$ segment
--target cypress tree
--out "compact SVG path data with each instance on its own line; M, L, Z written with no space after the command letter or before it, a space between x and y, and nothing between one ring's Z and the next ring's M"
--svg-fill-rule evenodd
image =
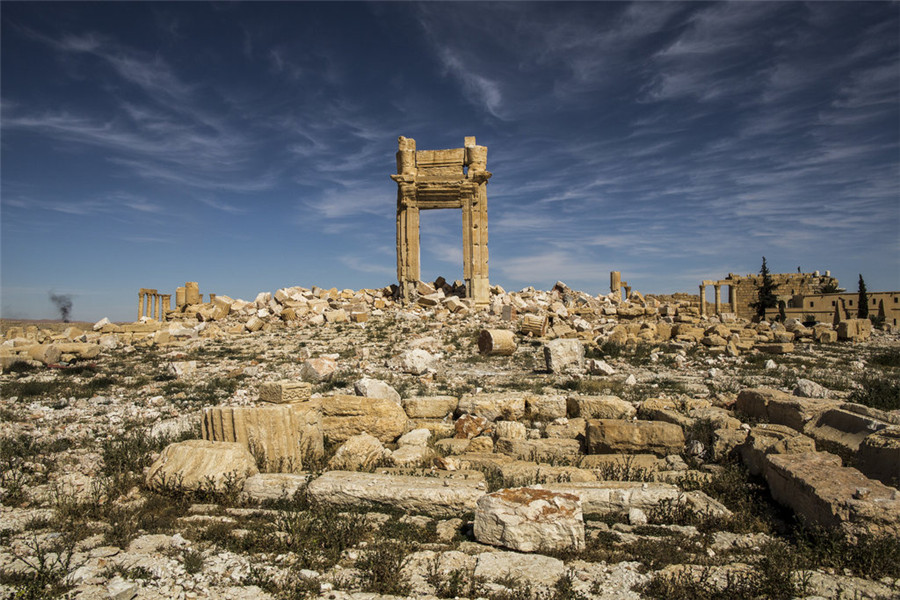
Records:
M760 272L760 283L758 287L758 300L750 305L756 310L757 319L761 320L765 319L766 309L777 307L777 299L775 292L777 286L771 276L767 266L765 257L763 255L762 260L762 266Z
M858 304L857 317L861 319L868 318L868 301L867 290L862 276L860 273L858 284Z

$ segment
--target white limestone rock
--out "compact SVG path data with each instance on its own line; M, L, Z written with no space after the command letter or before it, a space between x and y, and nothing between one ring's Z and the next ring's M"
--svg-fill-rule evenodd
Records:
M335 454L328 462L328 468L334 470L355 471L375 467L381 460L386 459L390 456L390 451L386 449L378 439L368 434L361 434L350 437L340 446Z
M479 542L525 552L572 549L579 550L585 548L584 525L580 498L574 495L533 488L513 488L500 490L484 496L478 502L474 526L474 535Z
M367 377L365 377L354 383L354 388L357 395L370 398L380 398L390 400L395 402L401 405L401 396L393 387L383 381Z
M546 343L543 348L547 369L554 373L559 374L569 373L576 374L584 373L584 348L580 340L576 339L555 339Z

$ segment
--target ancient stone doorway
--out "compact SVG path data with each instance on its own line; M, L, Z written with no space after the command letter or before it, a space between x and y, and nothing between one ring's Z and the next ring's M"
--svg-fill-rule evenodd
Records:
M473 299L476 305L486 305L489 301L487 209L486 185L492 174L486 170L487 147L476 145L475 137L465 137L464 148L416 151L415 140L400 136L397 157L397 174L391 176L398 185L397 216L397 272L402 297L407 300L413 297L420 278L420 239L419 222L421 210L462 209L463 245L463 271L467 297Z

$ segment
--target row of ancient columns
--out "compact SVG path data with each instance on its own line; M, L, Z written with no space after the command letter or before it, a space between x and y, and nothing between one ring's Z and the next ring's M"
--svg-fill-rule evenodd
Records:
M729 286L730 312L737 314L737 295L733 286L728 281L702 281L699 287L700 295L700 315L703 316L707 314L705 291L707 286L712 285L714 288L714 311L713 315L717 315L721 314L721 286L725 285Z
M159 294L156 289L140 288L139 293L138 320L141 320L145 315L155 320L166 321L166 315L171 305L171 294Z

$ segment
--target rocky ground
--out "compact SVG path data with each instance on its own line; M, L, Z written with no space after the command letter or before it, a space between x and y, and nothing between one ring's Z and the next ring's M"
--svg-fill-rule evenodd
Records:
M344 291L290 288L246 302L226 299L173 312L170 323L100 324L75 328L4 325L0 444L0 595L11 598L491 598L894 598L900 596L900 462L900 336L859 324L752 324L728 315L701 318L695 298L591 297L558 284L554 290L508 293L495 287L492 306L478 310L440 282L423 288L414 305L401 305L385 290Z

